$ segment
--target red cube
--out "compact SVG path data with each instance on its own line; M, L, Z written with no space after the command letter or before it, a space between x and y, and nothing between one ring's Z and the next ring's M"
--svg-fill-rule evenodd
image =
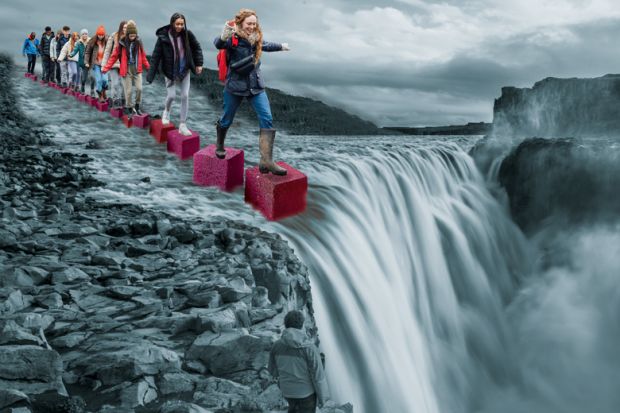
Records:
M270 173L266 174L261 174L258 167L248 168L245 174L245 201L250 204L264 215L268 220L273 221L292 216L303 212L306 207L306 198L308 186L308 180L306 175L283 162L276 163L287 170L287 175L283 176L274 175Z
M200 149L200 137L196 132L192 131L190 136L185 136L179 133L178 130L173 130L168 132L167 141L167 151L174 153L182 160L190 158Z
M173 123L168 123L167 125L163 125L161 119L154 119L150 121L150 134L155 138L158 143L162 143L167 141L168 133L176 128Z
M114 118L121 118L123 115L123 109L121 108L111 108L110 111L110 115Z
M205 186L214 186L226 191L231 191L238 186L243 185L244 179L244 154L243 150L232 148L226 148L226 157L222 159L217 158L215 154L216 146L212 144L197 152L193 156L194 165L193 174L193 182L198 185Z
M26 78L31 78L32 75L28 72L26 72L25 75Z
M38 79L37 75L32 75L30 76L31 80L35 81L39 80Z
M143 114L141 115L134 115L133 118L133 127L143 128L147 128L149 125L150 116L147 114Z
M128 128L132 127L132 118L127 116L128 115L123 115L121 119L123 124Z
M41 80L40 83L42 85L47 85L47 82L45 80Z
M107 112L109 108L109 105L107 101L105 102L97 102L96 105L97 110L101 112Z
M70 89L65 87L65 88L60 87L62 88L59 89L61 93L67 95L70 90Z

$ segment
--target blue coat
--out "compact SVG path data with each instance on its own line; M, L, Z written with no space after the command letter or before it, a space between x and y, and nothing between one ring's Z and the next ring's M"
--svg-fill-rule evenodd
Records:
M26 38L23 45L22 50L22 54L32 55L36 55L39 54L38 49L39 45L39 41L40 40L36 39L33 41L29 39L31 38Z
M265 85L260 73L260 60L255 65L253 62L243 65L237 70L234 69L236 63L243 63L243 59L250 59L249 56L254 56L256 51L256 47L251 45L249 41L238 36L238 45L233 47L232 38L224 41L219 37L214 39L214 44L217 49L226 49L229 64L229 68L225 84L225 89L230 93L241 96L252 96L264 92ZM263 41L262 46L262 52L268 52L281 51L283 46L279 43L275 43Z

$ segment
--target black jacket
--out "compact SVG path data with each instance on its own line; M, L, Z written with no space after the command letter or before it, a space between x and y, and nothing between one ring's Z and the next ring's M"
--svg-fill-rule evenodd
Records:
M167 25L160 28L156 31L157 39L151 58L151 66L147 76L147 82L152 82L156 75L160 65L165 76L170 80L174 80L174 73L175 61L174 48L169 35L171 25ZM196 74L196 67L203 66L203 56L201 47L194 34L186 28L180 36L184 36L184 42L186 62L186 68Z
M54 39L54 33L52 33L49 37L44 33L41 37L41 39L39 45L39 50L40 54L46 56L50 56L50 47L52 39Z

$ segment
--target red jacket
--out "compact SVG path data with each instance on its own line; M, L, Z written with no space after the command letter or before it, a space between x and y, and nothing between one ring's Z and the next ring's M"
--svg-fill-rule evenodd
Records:
M118 59L120 54L120 71L119 73L121 77L125 77L127 75L129 55L129 52L126 46L125 39L120 40L107 61L105 66L102 70L103 73L107 73ZM137 38L136 38L138 53L137 52L136 62L137 72L142 74L143 66L148 70L150 67L148 60L141 41Z

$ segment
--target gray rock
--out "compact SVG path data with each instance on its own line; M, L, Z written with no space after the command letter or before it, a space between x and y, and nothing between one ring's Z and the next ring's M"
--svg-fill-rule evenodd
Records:
M120 395L121 405L124 407L129 407L131 408L139 406L144 406L158 398L157 389L153 377L147 376L135 383L121 390Z
M15 406L18 404L30 404L28 396L24 393L20 391L12 389L0 389L0 411L11 406Z
M256 324L265 320L275 317L279 313L274 309L267 308L263 309L249 309L249 316L252 324Z
M208 408L218 409L233 408L247 401L251 396L251 388L226 379L210 377L198 384L197 389L193 396L194 401Z
M117 252L101 252L92 257L91 261L92 265L96 265L114 268L119 268L125 258L124 254Z
M157 413L214 413L210 410L204 409L204 408L196 404L191 403L182 401L168 401L162 405Z
M27 345L10 345L6 346L0 346L0 388L11 388L22 391L27 394L35 394L42 393L49 390L54 390L59 393L65 395L67 394L62 381L62 361L58 353L53 350L48 350L37 346Z
M68 283L86 281L90 281L90 276L83 271L76 267L70 267L63 270L56 272L52 274L52 284Z
M251 335L244 329L226 331L214 337L213 333L204 333L195 340L186 354L187 359L197 359L203 362L210 372L215 375L227 374L233 372L251 369L257 370L267 365L269 351L276 340L268 337L259 337L255 335Z
M58 293L54 292L52 293L37 299L37 303L41 306L48 309L57 309L63 307L63 303L62 296Z
M194 376L185 372L181 371L180 372L164 373L159 380L159 388L162 395L185 393L193 393L198 379Z
M237 318L234 310L230 308L224 309L197 309L195 308L190 310L190 314L195 314L197 317L197 323L195 330L199 332L203 332L208 330L217 333L223 330L229 330L238 326Z
M228 281L227 285L223 286L218 286L217 289L221 296L224 303L236 302L252 294L252 289L248 286L246 284L244 279L240 277L234 277Z
M69 349L77 347L79 345L92 335L92 333L87 331L78 331L54 339L50 341L50 345L54 348L62 348Z
M15 313L29 307L34 300L32 296L28 295L23 295L20 290L14 290L8 294L4 298L0 293L0 299L3 299L4 301L0 306L0 315L6 315Z
M252 300L252 306L255 308L263 308L267 307L271 305L271 303L268 297L268 289L262 286L258 286L254 288Z
M5 345L9 344L16 345L39 345L43 344L43 340L39 337L34 335L28 330L20 326L14 320L8 320L4 321L0 321L0 345Z
M133 236L142 236L152 234L154 229L153 223L147 219L138 219L130 222L130 226Z

